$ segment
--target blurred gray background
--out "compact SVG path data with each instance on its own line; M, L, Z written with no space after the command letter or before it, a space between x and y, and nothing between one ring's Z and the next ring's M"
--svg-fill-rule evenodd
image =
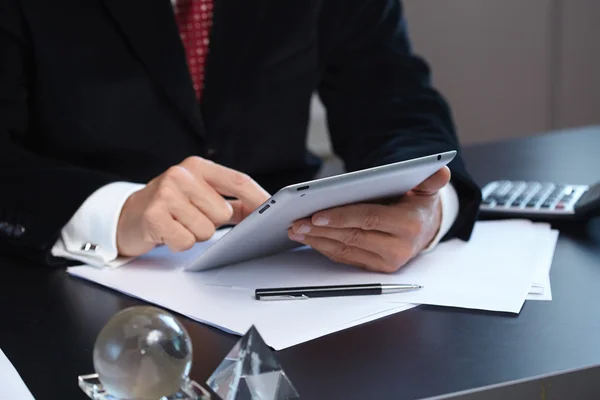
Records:
M403 0L415 52L426 58L432 68L435 86L448 98L453 111L462 145L536 134L552 130L600 123L600 14L600 0ZM313 104L308 146L321 156L331 157L331 149L326 131L324 110L316 98Z

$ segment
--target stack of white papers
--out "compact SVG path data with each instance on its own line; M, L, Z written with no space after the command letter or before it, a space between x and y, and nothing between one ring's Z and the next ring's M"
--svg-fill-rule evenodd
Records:
M2 351L0 350L0 399L29 400L27 399L34 400L33 396L21 378L16 370Z
M184 267L224 233L183 253L173 255L166 247L159 248L123 267L105 270L87 266L69 268L69 273L158 305L235 334L243 334L254 324L268 344L278 350L423 304L519 313L526 299L551 300L549 273L558 234L547 225L521 220L477 222L470 242L455 240L442 243L432 252L419 256L395 274L375 273L335 263L310 249L304 248L232 266L201 272L187 272ZM282 301L256 301L253 296L255 288L356 283L411 283L423 285L423 289L399 294Z
M557 241L559 234L558 230L550 230L549 226L545 224L534 224L537 231L539 242L539 249L532 249L536 254L534 273L530 290L526 300L552 300L552 296L550 280L550 270Z

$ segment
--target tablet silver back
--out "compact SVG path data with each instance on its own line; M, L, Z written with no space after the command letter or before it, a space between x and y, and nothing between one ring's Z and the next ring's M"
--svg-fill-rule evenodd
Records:
M416 186L452 160L456 154L456 150L410 160L293 185L280 190L243 221L232 229L197 258L188 265L186 269L196 271L228 265L273 254L291 249L300 245L288 239L288 229L294 221L311 216L318 211L344 205L402 195Z

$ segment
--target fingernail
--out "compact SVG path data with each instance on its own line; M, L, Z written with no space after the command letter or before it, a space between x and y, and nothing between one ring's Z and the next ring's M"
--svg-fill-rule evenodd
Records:
M318 217L314 223L314 225L319 226L324 226L328 225L330 221L328 217Z
M295 241L303 241L305 238L305 236L300 234L295 234L291 236L291 239Z
M298 229L296 233L299 234L305 234L310 232L311 231L311 227L310 226L306 224L302 224L299 229Z

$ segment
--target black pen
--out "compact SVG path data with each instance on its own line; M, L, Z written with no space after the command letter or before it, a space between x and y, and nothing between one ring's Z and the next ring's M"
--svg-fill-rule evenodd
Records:
M304 287L265 288L255 290L255 298L258 300L287 300L304 299L320 297L352 296L363 295L376 295L398 293L422 288L424 286L413 284L358 284L356 285L320 286Z

